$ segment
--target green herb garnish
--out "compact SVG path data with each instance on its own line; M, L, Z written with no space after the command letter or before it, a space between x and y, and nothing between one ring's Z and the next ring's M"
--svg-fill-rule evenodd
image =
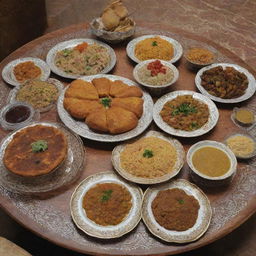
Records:
M180 114L184 114L186 116L192 113L197 113L197 109L193 106L192 106L188 103L183 103L180 105L172 111L172 116L174 116Z
M179 204L184 204L184 200L182 199L178 199Z
M197 122L193 122L190 124L190 128L193 130L197 129L198 127L199 129L199 126Z
M43 140L38 140L38 141L31 143L32 151L35 152L42 152L48 149L48 145L47 141Z
M111 190L105 190L107 191L103 191L103 194L101 198L101 202L108 201L109 200L111 196L113 191Z
M157 46L157 44L158 46L157 41L153 41L152 44L152 46Z
M143 157L149 158L153 157L153 151L151 150L145 149L143 155Z
M72 52L70 49L65 49L61 52L63 52L63 56L66 57Z
M106 108L110 107L111 103L111 99L107 97L106 98L102 98L100 101L101 104Z

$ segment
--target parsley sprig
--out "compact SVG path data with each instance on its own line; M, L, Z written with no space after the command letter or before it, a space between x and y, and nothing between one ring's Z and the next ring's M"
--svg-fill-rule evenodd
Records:
M197 113L197 111L196 107L192 106L190 103L183 103L181 104L172 111L172 115L174 116L180 114L184 114L186 116L192 113Z
M101 197L101 202L103 202L108 201L111 197L113 191L111 190L105 190L107 191L103 191L103 195Z
M107 97L103 98L100 100L100 102L105 108L109 108L111 104L111 99Z
M152 156L154 155L152 150L145 149L143 155L143 157L148 158L154 157Z
M32 143L31 142L32 151L35 152L42 152L48 149L48 145L47 141L43 140L39 140L37 141L36 141Z

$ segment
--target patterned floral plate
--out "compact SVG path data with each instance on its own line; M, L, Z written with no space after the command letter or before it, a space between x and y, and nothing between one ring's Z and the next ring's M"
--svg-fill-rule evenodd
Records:
M126 183L126 182L112 172L104 172L98 173L88 177L80 183L74 192L71 198L70 205L71 213L73 220L79 229L80 229L89 235L99 238L107 239L120 237L129 232L135 228L139 222L141 218L141 209L143 193L141 189L134 185ZM84 196L86 192L97 184L101 184L103 183L113 183L118 184L123 186L127 189L130 194L132 198L132 205L130 210L127 216L120 223L116 225L112 225L104 226L97 224L88 218L84 209L82 205Z

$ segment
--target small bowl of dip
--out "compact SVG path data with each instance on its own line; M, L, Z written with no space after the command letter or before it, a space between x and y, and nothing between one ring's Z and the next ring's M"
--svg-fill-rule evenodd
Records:
M204 186L213 187L217 186L226 185L231 182L232 179L236 172L237 166L237 162L236 157L229 147L222 143L208 140L204 140L192 145L188 151L187 156L187 162L190 168L190 173L193 181L200 185Z
M248 129L255 125L256 121L256 117L254 113L251 109L247 108L244 107L240 108L235 107L232 112L231 117L232 121L239 127Z
M248 134L244 133L236 133L229 135L224 141L224 142L232 151L238 159L248 159L254 157L256 154L256 139L252 136Z
M16 102L7 105L1 109L0 114L0 123L3 129L6 130L15 130L25 126L34 121L38 121L40 117L40 115L39 111L35 110L32 106L26 103L22 102Z
M133 71L133 75L136 81L147 88L147 89L152 95L159 96L163 94L178 80L179 76L179 72L177 68L172 64L169 62L161 60L155 59L150 59L152 60L147 60L143 61L136 65Z

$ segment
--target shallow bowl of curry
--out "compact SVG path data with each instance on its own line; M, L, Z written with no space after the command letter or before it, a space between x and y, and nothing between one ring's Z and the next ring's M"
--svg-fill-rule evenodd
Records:
M109 170L108 172L103 172L92 175L83 180L76 188L72 195L70 203L70 208L73 221L80 230L91 236L104 239L108 239L120 237L134 229L141 219L141 209L143 193L141 189L135 185L130 183L129 184ZM119 196L121 194L115 195L114 186L118 186L124 190L127 193L125 201L121 202ZM108 186L112 186L112 188L103 189L100 195L99 190L94 193L97 188L101 189L100 187ZM131 206L124 208L122 204L127 202L127 198L131 198L128 204ZM123 216L117 216L118 211ZM117 201L113 202L114 196ZM89 199L90 196L94 198ZM87 201L88 206L85 205ZM110 204L105 206L104 204Z
M190 173L192 178L197 184L210 187L224 185L230 183L232 179L236 172L237 166L237 162L236 157L232 151L224 144L216 141L205 140L197 143L191 146L187 153L187 162L190 168Z

